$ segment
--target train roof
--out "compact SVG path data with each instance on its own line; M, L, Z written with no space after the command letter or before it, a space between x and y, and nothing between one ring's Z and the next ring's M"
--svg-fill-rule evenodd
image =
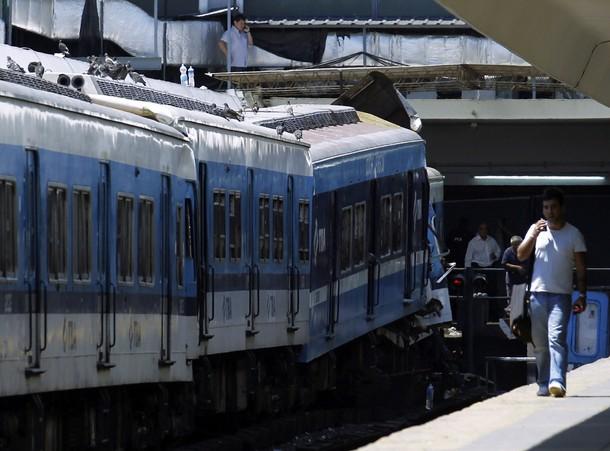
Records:
M384 148L408 144L423 143L422 138L416 133L404 128L396 126L366 113L358 112L359 122L355 124L351 124L308 130L303 133L303 139L311 144L311 153L314 164L349 156L361 152L378 150Z
M177 125L190 122L201 126L252 135L289 144L296 145L305 149L310 146L306 143L299 141L290 134L279 136L276 131L247 122L243 122L222 117L218 115L208 113L204 111L190 110L170 105L95 94L88 94L94 103L129 112L142 116L152 118L162 123Z
M279 172L285 172L297 175L312 176L311 158L308 145L287 134L280 136L274 131L242 121L232 120L203 112L183 109L172 106L99 95L90 94L93 102L152 118L184 130L192 140L192 146L197 159L248 166Z
M174 128L154 121L131 114L51 92L32 88L18 83L0 80L0 119L3 124L11 124L17 120L24 124L36 122L36 133L25 127L4 127L2 137L4 143L57 151L124 163L174 174L192 180L196 175L194 159L188 138ZM163 146L158 145L160 137L164 140ZM14 107L30 105L32 109Z
M53 55L35 51L30 49L11 46L4 44L0 44L0 66L4 67L8 55L27 71L27 68L30 62L39 62L43 64L46 72L45 79L52 73L56 79L59 74L78 74L83 75L87 73L89 66L87 62L80 61L75 59L59 57ZM197 100L202 102L215 103L221 105L228 103L232 108L237 109L240 107L240 102L235 96L226 93L213 91L204 87L200 88L189 87L170 82L144 77L148 86L154 89ZM110 84L114 81L106 77L105 81ZM129 78L127 82L118 82L129 85L131 80Z
M352 107L329 105L286 105L260 110L256 116L249 114L246 118L257 124L265 126L274 126L282 125L292 132L296 127L302 131L303 140L311 146L310 152L314 164L332 159L336 159L356 153L391 146L412 143L423 143L422 138L416 133L369 114L355 111ZM301 129L298 123L304 123Z

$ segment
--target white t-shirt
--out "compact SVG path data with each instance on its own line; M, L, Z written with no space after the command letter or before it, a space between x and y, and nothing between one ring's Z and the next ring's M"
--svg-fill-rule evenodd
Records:
M574 252L586 252L586 246L581 232L571 224L566 223L560 230L552 230L548 228L537 236L535 247L535 258L531 286L531 291L566 294L572 293L574 258ZM526 238L533 237L535 225L534 223L527 232Z
M231 67L246 67L248 58L248 42L247 33L239 30L233 25L231 29L224 32L221 38L222 42L228 43L229 39L229 33L231 33Z
M494 238L488 235L485 240L478 234L472 239L471 239L468 245L465 257L465 267L471 267L473 262L483 267L489 267L502 256L501 250Z

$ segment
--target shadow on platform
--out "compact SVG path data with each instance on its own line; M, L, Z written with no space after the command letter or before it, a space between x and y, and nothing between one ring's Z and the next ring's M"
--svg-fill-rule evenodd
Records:
M564 450L577 450L581 451L596 450L606 450L610 449L610 408L548 439L534 447L530 448L531 451ZM610 396L596 396L592 395L584 396L575 395L570 398L607 398Z

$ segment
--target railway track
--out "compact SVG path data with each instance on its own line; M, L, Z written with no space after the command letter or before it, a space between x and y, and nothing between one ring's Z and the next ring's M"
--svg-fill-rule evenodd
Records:
M331 408L302 412L279 418L261 421L247 427L238 429L233 433L170 448L173 451L253 451L257 450L292 451L336 451L351 450L407 427L422 424L435 418L466 407L489 396L486 392L484 385L480 385L477 380L477 384L463 389L450 398L439 402L432 410L410 407L404 409L370 406Z

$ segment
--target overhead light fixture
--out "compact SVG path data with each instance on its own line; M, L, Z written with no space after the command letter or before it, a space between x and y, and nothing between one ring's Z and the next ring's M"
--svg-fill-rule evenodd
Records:
M598 175L476 175L472 177L479 183L497 183L499 182L507 184L547 184L551 183L560 184L602 184L606 182L606 176Z

